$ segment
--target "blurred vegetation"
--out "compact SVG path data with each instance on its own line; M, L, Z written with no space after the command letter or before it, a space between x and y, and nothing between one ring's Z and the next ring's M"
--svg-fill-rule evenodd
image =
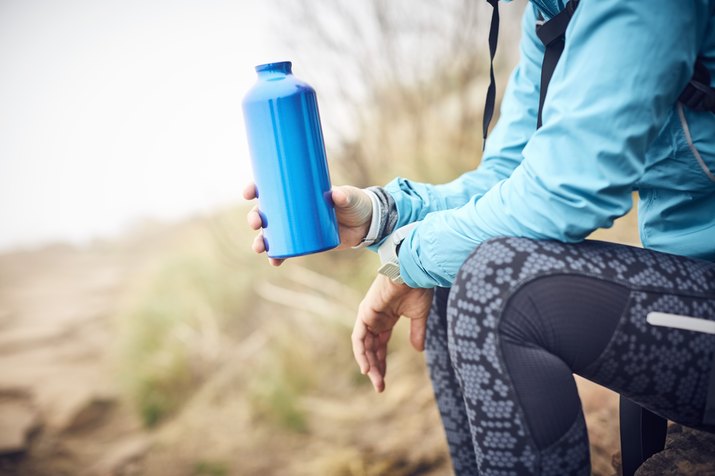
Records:
M449 473L447 449L421 354L409 349L404 324L399 324L391 342L386 394L376 395L353 361L350 337L355 311L377 268L376 257L365 251L332 252L292 259L276 270L249 250L253 236L244 223L245 205L205 219L177 238L134 285L118 321L119 347L117 362L126 392L146 426L156 433L156 444L144 463L147 474L185 474L188 467L193 475L256 474L404 475ZM485 1L451 0L441 3L371 0L364 2L302 0L285 3L285 18L294 28L282 28L288 42L300 45L296 73L318 89L329 143L333 182L366 185L383 183L399 174L413 179L440 183L476 166L481 148L481 114L486 84L486 34L490 11ZM499 71L500 93L515 62L521 5L503 8ZM634 215L630 215L609 232L599 232L596 237L634 242Z
M156 435L156 446L145 462L147 474L168 474L193 468L192 474L273 474L281 467L279 474L425 474L446 464L446 449L421 355L410 350L404 325L396 333L391 351L387 393L378 397L353 361L350 339L355 310L375 271L377 259L367 251L334 252L294 259L275 270L249 250L252 233L243 229L243 209L224 212L195 224L162 253L130 292L126 305L118 320L120 351L117 355L125 390L145 423ZM385 434L385 425L396 428L389 436Z
M198 461L194 467L193 476L225 476L229 474L227 467L224 463L219 462L207 461Z
M125 330L123 355L124 379L146 425L153 426L180 406L188 392L198 384L216 359L223 333L238 321L240 314L248 308L246 300L250 291L251 276L246 273L238 273L219 262L209 253L193 250L167 257L134 304L121 318Z
M491 9L487 3L470 0L447 0L440 2L419 2L376 0L349 2L345 0L284 0L280 3L285 16L277 17L286 45L300 45L295 50L294 71L317 89L335 183L348 182L357 186L381 184L399 174L417 180L440 183L476 166L482 149L481 122L489 71L487 44ZM504 91L508 74L517 61L520 18L525 2L502 6L499 51L496 62L500 95Z

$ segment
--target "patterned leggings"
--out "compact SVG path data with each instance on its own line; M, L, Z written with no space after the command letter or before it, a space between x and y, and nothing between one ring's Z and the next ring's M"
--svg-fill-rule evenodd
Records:
M464 263L451 290L438 287L428 322L426 347L428 366L451 453L453 467L457 475L590 474L588 437L573 372L611 389L662 416L688 426L715 432L715 423L705 416L710 380L715 354L715 335L666 327L656 327L646 322L646 314L655 311L715 320L715 264L626 246L589 241L575 245L517 238L498 238L482 243Z

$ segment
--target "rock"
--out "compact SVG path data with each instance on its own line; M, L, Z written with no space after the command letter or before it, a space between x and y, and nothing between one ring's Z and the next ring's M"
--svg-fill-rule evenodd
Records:
M47 428L57 433L66 433L100 427L112 413L117 400L117 396L102 379L96 370L81 366L74 367L66 366L58 369L63 378L49 377L44 381L42 386L33 389L36 403L42 410Z
M105 422L116 404L115 399L104 396L96 396L84 402L75 409L75 412L70 415L67 419L61 430L64 432L77 432L96 427Z
M37 410L24 399L16 398L0 397L0 455L4 455L20 453L26 450L30 433L39 426L39 416Z
M150 438L144 435L134 435L123 439L125 440L113 444L111 450L106 453L101 460L87 470L87 475L116 475L131 474L133 468L149 449L151 445Z
M648 459L636 472L636 476L643 476L708 475L715 475L715 434L708 433L696 430L673 423L668 429L668 432L665 449Z

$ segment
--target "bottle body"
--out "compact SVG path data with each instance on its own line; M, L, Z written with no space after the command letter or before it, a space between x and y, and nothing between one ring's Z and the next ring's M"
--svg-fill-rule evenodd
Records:
M315 90L292 75L290 61L257 66L258 81L243 100L243 110L263 227L264 240L268 257L285 258L323 251L336 247L339 243L338 227L331 195L331 187Z

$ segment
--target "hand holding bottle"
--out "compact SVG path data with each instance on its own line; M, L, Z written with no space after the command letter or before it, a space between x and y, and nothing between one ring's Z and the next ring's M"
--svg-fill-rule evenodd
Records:
M262 226L262 245L274 264L279 264L281 259L326 251L340 245L337 220L331 197L331 188L316 92L312 87L292 74L292 63L287 61L256 65L257 81L245 95L242 104L254 178L260 194ZM255 190L247 192L247 196L257 196Z
M343 249L358 245L367 234L372 216L372 203L367 193L354 186L343 185L332 187L331 192L337 218L340 240L340 244L337 249ZM247 220L249 227L259 231L252 245L253 250L259 254L265 252L265 247L261 230L263 225L257 204L247 213ZM243 190L243 195L246 200L252 200L256 198L256 189L255 184L251 183ZM281 265L284 259L269 258L269 262L275 266Z

